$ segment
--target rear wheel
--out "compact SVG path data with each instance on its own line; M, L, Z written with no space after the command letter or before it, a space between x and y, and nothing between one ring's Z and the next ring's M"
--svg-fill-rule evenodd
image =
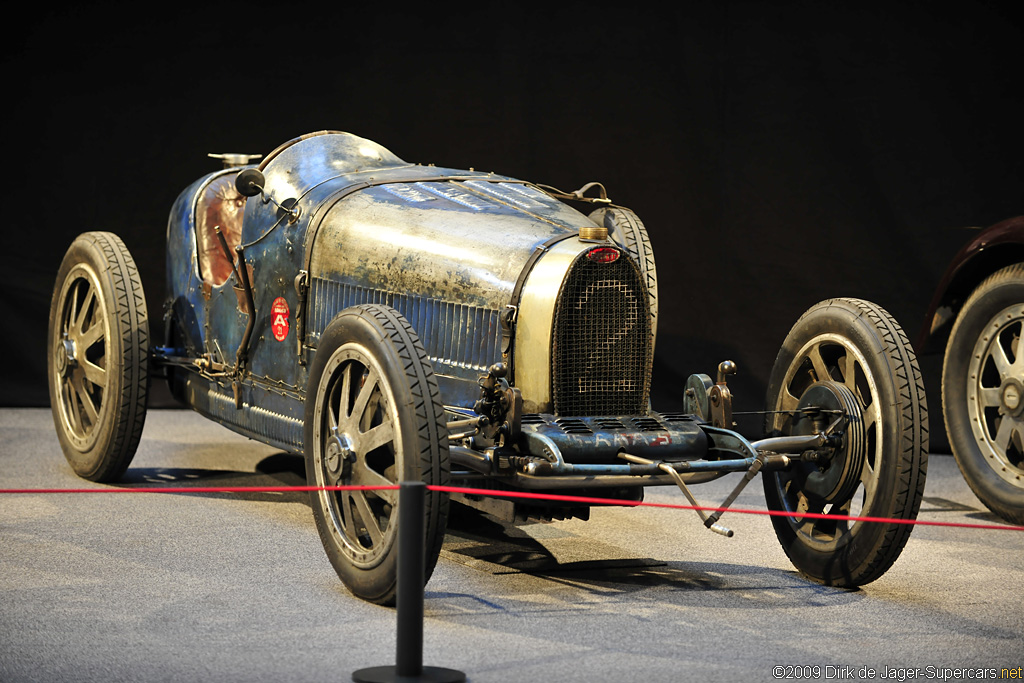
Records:
M996 272L980 284L966 301L954 325L947 345L943 367L942 392L943 409L951 447L967 483L982 502L996 514L1012 523L1024 525L1024 340L1024 263L1018 263Z
M408 322L393 308L366 304L341 312L325 330L312 366L306 404L306 455L307 481L313 486L393 486L403 481L421 481L429 485L448 485L450 473L446 423L437 383L420 340ZM393 604L396 598L398 490L311 491L311 500L319 534L331 563L346 586L359 598L379 604ZM425 514L426 581L434 569L444 536L448 511L448 494L427 490Z
M927 412L923 383L914 352L900 326L881 307L857 299L836 299L816 304L801 317L787 336L771 373L767 398L768 411L766 433L775 436L809 432L809 413L816 407L832 411L823 415L825 424L841 411L851 420L843 443L829 462L799 462L790 470L767 474L762 478L769 509L824 514L826 518L772 517L773 525L784 550L801 574L827 585L858 586L877 579L895 562L910 535L912 524L854 522L827 518L831 515L868 516L911 520L916 518L924 488L927 460Z
M51 303L47 350L48 380L53 417L59 442L70 465L79 476L93 481L114 482L124 474L138 446L145 419L148 378L148 319L145 298L136 266L124 243L112 233L91 232L80 235L68 250L61 265Z

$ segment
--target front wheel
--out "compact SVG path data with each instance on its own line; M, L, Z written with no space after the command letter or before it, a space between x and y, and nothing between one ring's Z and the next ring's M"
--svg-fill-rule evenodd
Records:
M448 485L450 473L446 423L438 385L421 342L412 327L399 312L386 306L364 305L342 311L329 325L322 336L311 370L306 402L306 430L305 439L307 482L316 487L353 486L366 490L313 490L310 495L317 527L327 555L339 576L356 597L379 604L393 604L396 596L397 562L398 490L369 488L393 486L403 481L421 481L429 485ZM448 511L448 494L427 490L425 512L425 582L435 566L444 537Z
M996 514L1012 523L1024 525L1024 340L1024 262L1001 269L989 277L974 290L962 308L951 332L944 359L942 382L942 403L951 447L965 480L981 501Z
M771 373L767 397L766 434L773 436L808 432L808 417L817 407L826 409L828 418L843 412L849 421L844 440L830 460L798 463L791 469L764 475L763 482L769 509L796 513L792 517L772 516L775 531L787 555L802 574L823 584L850 587L868 583L880 577L898 558L911 532L912 524L844 521L827 516L868 516L904 520L915 520L924 490L927 461L927 410L922 379L915 355L902 329L888 313L873 303L855 299L834 299L814 305L798 320L784 342ZM821 519L799 518L801 512L825 514Z

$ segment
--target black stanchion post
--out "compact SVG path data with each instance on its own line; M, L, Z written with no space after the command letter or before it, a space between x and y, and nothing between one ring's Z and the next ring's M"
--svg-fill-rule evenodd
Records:
M424 541L425 485L421 482L403 482L400 488L398 544L396 668L397 675L403 677L416 677L422 674L424 587L425 560Z
M426 667L422 666L425 561L424 540L425 530L424 523L426 486L422 481L400 483L398 511L397 568L397 618L396 665L367 668L355 671L351 677L357 683L412 683L418 681L434 683L460 683L466 680L464 672L440 667Z

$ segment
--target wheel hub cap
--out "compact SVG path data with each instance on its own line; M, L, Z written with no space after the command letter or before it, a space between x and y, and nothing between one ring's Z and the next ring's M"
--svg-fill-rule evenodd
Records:
M337 479L348 475L350 464L355 458L352 439L345 433L336 434L328 439L325 449L325 463L329 472Z
M77 364L76 357L76 347L73 341L65 337L55 350L55 357L57 374L62 377L67 377Z
M1019 417L1024 411L1024 387L1021 382L1014 378L1008 378L1003 384L1000 391L1001 403L1001 412L1012 417Z
M830 462L818 471L813 471L808 474L804 484L804 491L809 495L817 497L828 503L845 500L851 495L859 482L866 455L867 445L864 433L862 409L854 394L844 385L829 381L813 384L801 398L798 409L816 407L830 412L822 426L832 422L839 413L845 414L847 419L842 444L835 452ZM811 434L817 431L812 419L802 418L794 421L794 434Z

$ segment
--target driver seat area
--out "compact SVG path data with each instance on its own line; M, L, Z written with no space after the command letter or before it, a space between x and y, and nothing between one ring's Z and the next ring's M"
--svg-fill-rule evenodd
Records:
M215 231L215 226L219 226L234 259L234 251L240 240L246 198L239 193L235 187L236 172L226 173L213 178L202 190L196 206L196 224L197 256L199 272L203 282L211 286L218 286L226 282L232 271L232 261L225 255Z

